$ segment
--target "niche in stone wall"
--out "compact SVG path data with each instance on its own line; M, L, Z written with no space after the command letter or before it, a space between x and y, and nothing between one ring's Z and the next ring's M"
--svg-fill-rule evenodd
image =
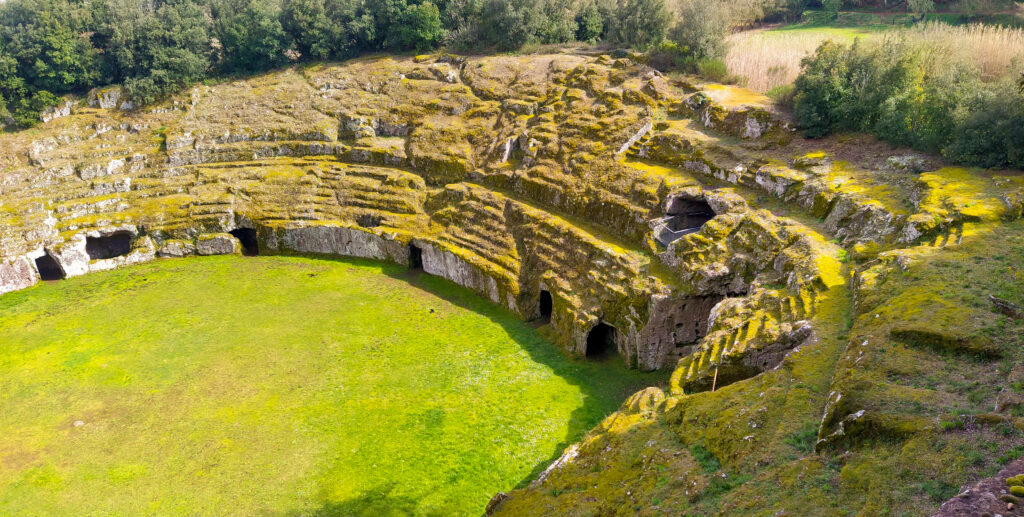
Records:
M697 232L709 221L717 215L707 202L694 198L681 196L670 200L665 216L657 222L654 232L655 239L665 247L686 235Z
M539 297L539 308L540 320L544 323L550 323L553 309L553 300L549 291L541 289Z
M251 228L239 228L229 232L240 241L242 247L243 255L248 256L255 256L259 255L259 246L256 231Z
M410 269L422 269L423 265L422 260L422 253L421 249L417 246L410 243L408 249L409 247L409 265Z
M603 322L599 322L589 333L587 337L585 357L590 358L601 359L617 352L616 335L616 329L613 327Z
M374 228L380 226L382 221L382 217L378 215L368 214L362 214L356 217L356 221L359 226L366 228Z
M65 273L54 258L47 253L35 260L36 267L40 275L40 279L46 281L65 279Z
M100 260L113 258L126 255L131 252L132 235L130 232L122 231L105 236L95 237L87 237L86 242L86 252L91 260Z

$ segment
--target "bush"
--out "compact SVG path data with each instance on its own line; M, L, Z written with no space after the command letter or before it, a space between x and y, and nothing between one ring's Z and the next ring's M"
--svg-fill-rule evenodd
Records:
M849 46L827 41L802 63L802 70L794 85L794 111L798 125L808 137L820 137L835 131L868 131L889 142L938 153L958 162L989 167L1006 166L1024 168L1024 98L1011 76L986 84L977 68L948 58L923 43L908 44L904 41L891 39L874 48L865 48L856 42Z
M791 109L793 108L794 102L794 96L795 90L794 85L789 84L774 87L765 92L765 95L772 99L777 105Z
M696 70L699 75L712 81L721 82L735 82L735 79L729 74L727 66L723 61L716 59L701 59L696 62Z
M28 97L23 97L19 99L10 107L11 111L10 115L13 120L13 126L17 128L26 128L31 127L39 122L40 113L47 108L57 105L61 99L55 95L45 90L40 90L33 93Z
M1010 79L994 84L990 84L975 91L964 100L956 113L956 125L950 136L950 142L941 150L944 156L956 161L990 167L1006 166L1024 169L1024 97Z

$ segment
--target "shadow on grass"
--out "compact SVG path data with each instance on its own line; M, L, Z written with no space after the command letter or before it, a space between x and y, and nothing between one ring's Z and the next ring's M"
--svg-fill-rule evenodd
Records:
M553 373L583 393L583 404L570 415L567 432L550 457L536 464L524 478L512 486L496 487L496 491L505 491L526 486L559 457L567 446L579 440L605 417L616 410L627 397L648 386L666 386L670 372L644 373L629 369L618 355L598 361L573 360L538 333L537 328L522 320L515 314L468 289L445 279L386 262L345 257L302 255L307 258L347 264L380 267L384 275L407 282L411 285L466 310L482 315L498 325L536 362L550 368ZM339 502L327 502L319 509L285 514L286 517L384 516L415 515L451 515L450 511L435 514L421 507L419 501L403 495L395 495L395 483L376 487L355 498ZM486 502L481 500L480 513Z
M420 506L420 501L414 498L395 494L395 483L376 486L354 498L339 502L325 502L320 507L304 510L297 510L286 513L281 517L406 517L414 515L425 517L447 517L450 513L439 511L423 510Z

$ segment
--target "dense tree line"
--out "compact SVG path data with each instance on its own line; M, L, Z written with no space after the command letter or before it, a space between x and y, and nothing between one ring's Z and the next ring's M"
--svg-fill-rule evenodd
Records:
M123 84L128 96L137 104L148 104L205 78L221 75L253 73L301 60L340 60L368 51L422 51L444 45L463 51L511 51L532 44L599 41L644 50L670 39L675 53L704 58L721 55L724 29L727 25L800 11L805 0L177 0L8 0L0 5L0 119L6 127L25 127L37 122L40 110L57 103L61 95L107 84Z
M838 131L868 131L889 142L941 154L957 162L982 166L1024 168L1024 81L1020 86L1014 75L986 81L972 64L945 59L928 46L916 45L898 40L889 40L885 44L868 47L860 44L845 45L829 41L821 45L815 54L804 60L802 72L795 84L795 113L798 123L808 136L815 137Z

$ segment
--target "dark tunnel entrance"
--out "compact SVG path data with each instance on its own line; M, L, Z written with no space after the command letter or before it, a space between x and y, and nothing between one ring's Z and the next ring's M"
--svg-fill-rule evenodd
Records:
M65 278L65 275L62 269L53 257L48 254L46 254L34 260L41 279L45 281L60 280Z
M717 215L709 204L703 200L680 197L671 201L666 212L666 216L661 221L655 232L655 237L658 242L665 246L689 234L697 232L709 221Z
M589 358L604 358L617 351L616 339L616 332L615 328L600 321L588 334L585 355Z
M243 256L255 256L259 255L259 248L257 236L255 229L249 228L239 228L228 232L238 239L242 246Z
M539 308L540 318L543 323L550 323L552 314L553 304L553 300L549 291L541 289L539 299Z
M100 260L113 258L126 255L131 251L132 235L128 232L118 232L107 236L97 237L87 237L86 244L86 252L91 260Z
M422 261L422 253L420 248L413 244L409 244L409 265L410 269L422 269L423 266Z

